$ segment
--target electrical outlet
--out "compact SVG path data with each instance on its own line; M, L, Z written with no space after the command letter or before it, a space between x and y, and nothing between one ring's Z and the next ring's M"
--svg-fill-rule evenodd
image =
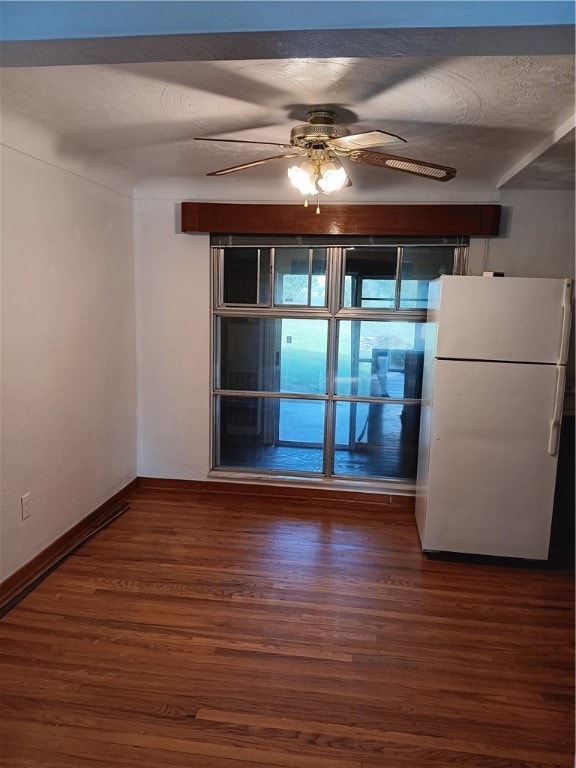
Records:
M31 493L27 493L21 497L21 510L22 520L28 519L31 515Z

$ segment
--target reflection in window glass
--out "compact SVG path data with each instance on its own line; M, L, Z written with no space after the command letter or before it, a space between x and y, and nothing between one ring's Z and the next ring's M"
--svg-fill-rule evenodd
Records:
M216 398L215 409L217 426L216 467L247 468L258 470L304 474L320 474L323 470L323 447L325 402L295 399L221 396Z
M355 248L347 249L346 253L343 300L342 307L360 307L370 309L383 308L394 309L395 300L397 261L398 248L394 247L383 247L379 248Z
M314 319L284 318L276 321L280 326L280 354L279 358L280 374L280 391L287 392L317 394L322 394L326 392L326 376L328 324L326 320Z
M336 394L345 396L399 398L420 398L424 345L424 324L420 322L401 321L343 320L339 322Z
M289 442L322 447L324 439L324 421L325 405L324 401L287 399L279 400L279 413L278 438L280 442Z
M289 248L275 248L274 305L316 306L321 307L326 306L326 281L327 249Z
M364 405L362 410L353 408L354 403L338 402L336 406L336 442L334 454L334 475L379 477L400 480L414 480L416 475L420 410L420 404L397 404L376 402ZM342 438L346 433L349 437L347 445Z
M429 282L444 274L452 274L454 259L454 247L424 246L403 247L402 265L400 289L400 309L425 309L427 305Z
M250 248L235 248L224 249L223 258L223 271L222 302L226 304L269 304L269 285L270 249Z
M454 246L430 245L421 240L422 245L370 245L336 248L306 246L250 247L224 247L214 252L220 302L214 309L214 468L251 472L341 477L347 479L378 478L411 483L415 480L420 408L424 341L423 337L429 281L453 272ZM324 444L328 434L332 444Z
M219 317L218 321L220 342L217 376L217 388L238 391L288 392L312 394L322 394L326 393L327 321L323 319Z

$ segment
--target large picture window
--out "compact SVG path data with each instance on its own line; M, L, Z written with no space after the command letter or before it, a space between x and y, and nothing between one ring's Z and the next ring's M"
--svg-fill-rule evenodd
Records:
M361 242L357 245L289 244L233 244L213 248L214 369L213 374L213 471L318 477L414 484L416 470L427 292L430 279L457 271L463 243L413 243L405 244Z

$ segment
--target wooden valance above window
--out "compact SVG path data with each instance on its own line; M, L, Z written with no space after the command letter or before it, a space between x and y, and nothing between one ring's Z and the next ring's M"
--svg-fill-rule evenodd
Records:
M313 203L307 208L301 205L251 204L233 204L182 202L181 207L181 232L229 233L325 235L356 235L463 236L494 237L499 236L501 205L466 204L331 205L321 204L321 213L317 215Z

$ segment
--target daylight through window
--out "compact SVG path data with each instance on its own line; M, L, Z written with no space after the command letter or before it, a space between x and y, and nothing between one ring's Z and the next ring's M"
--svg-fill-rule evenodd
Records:
M218 471L334 478L414 484L416 470L427 293L429 280L454 272L463 251L462 243L358 244L344 247L316 245L232 245L212 248L214 276L213 317L213 470Z

